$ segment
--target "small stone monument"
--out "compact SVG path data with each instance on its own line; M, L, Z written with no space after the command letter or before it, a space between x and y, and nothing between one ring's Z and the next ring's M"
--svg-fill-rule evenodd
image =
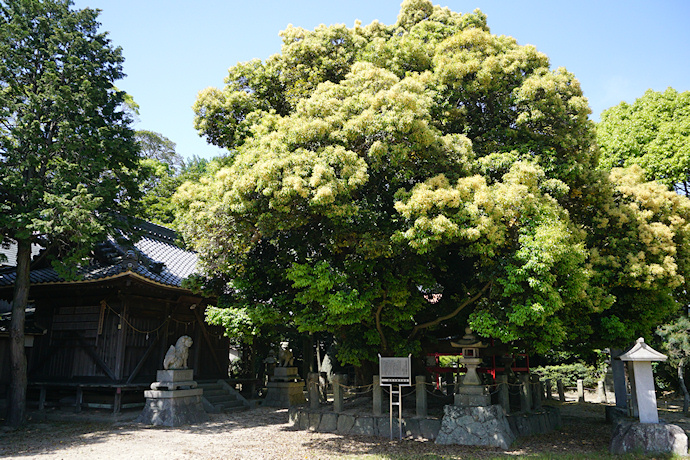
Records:
M281 407L286 408L292 406L306 403L306 399L304 393L304 382L300 377L297 371L297 368L293 366L294 359L287 342L282 342L278 355L278 363L273 372L273 376L269 378L267 385L267 393L263 405L274 407Z
M187 336L181 336L177 341L176 345L171 345L164 359L164 370L157 370L157 381L151 384L151 389L144 392L146 399L145 407L136 421L140 423L173 427L208 421L209 417L204 410L201 398L204 390L197 388L197 383L193 379L193 370L187 368L189 348L193 343L191 338Z
M468 370L462 380L462 384L455 395L455 405L465 407L481 407L491 405L491 399L486 386L482 385L476 368L482 363L482 359L479 355L479 349L488 347L478 340L469 327L465 329L465 336L460 340L456 342L451 342L451 346L462 349L462 362Z
M651 364L654 361L665 361L667 357L648 346L643 338L639 338L633 347L617 358L627 364L632 400L635 409L633 413L639 414L639 422L622 421L615 427L610 447L611 453L618 454L640 451L647 453L665 453L670 452L680 455L687 455L688 445L687 434L678 426L659 422L654 382Z

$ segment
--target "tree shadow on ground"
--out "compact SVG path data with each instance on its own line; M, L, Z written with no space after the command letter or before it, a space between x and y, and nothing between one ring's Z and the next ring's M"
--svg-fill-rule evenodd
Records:
M36 412L29 414L29 422L15 431L3 426L0 430L0 458L7 456L22 457L52 453L78 445L82 446L107 442L116 438L120 440L136 432L151 430L162 432L169 432L171 436L182 433L207 435L226 434L235 430L249 430L261 426L286 424L288 418L287 409L261 408L256 410L224 414L209 414L210 422L176 427L152 426L133 422L137 414L129 414L128 420L121 420L98 413L85 411L79 414L57 411L48 417Z

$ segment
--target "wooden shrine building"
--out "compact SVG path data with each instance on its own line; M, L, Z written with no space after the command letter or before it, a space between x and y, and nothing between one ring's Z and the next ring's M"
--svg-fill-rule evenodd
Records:
M122 234L110 238L94 249L89 263L79 270L79 280L64 281L40 254L32 261L27 326L31 324L32 343L27 345L29 401L39 401L39 406L72 398L78 410L82 406L112 408L116 413L122 408L133 407L143 402L143 390L152 383L168 349L182 335L189 335L193 340L188 362L196 380L227 379L229 343L221 328L209 326L204 322L204 307L214 301L196 294L184 287L182 281L196 271L197 255L175 245L176 235L172 230L139 220L134 230L143 236L134 242ZM8 325L9 313L4 313L0 318L0 400L9 385L9 358L7 334L2 334L2 323ZM12 298L15 273L13 267L0 268L0 304L8 305Z

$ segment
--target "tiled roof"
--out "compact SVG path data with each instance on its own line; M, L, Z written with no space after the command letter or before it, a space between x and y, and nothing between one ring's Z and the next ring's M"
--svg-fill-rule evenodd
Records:
M129 271L157 283L179 287L184 279L195 272L197 257L195 253L182 249L175 245L176 234L170 229L146 222L138 222L134 229L143 235L133 245L122 234L111 237L106 241L97 245L93 252L94 256L88 265L82 266L78 272L80 281L90 281L112 277ZM30 276L30 284L60 283L65 281L51 268L32 269ZM0 270L0 287L14 284L17 275L14 270Z

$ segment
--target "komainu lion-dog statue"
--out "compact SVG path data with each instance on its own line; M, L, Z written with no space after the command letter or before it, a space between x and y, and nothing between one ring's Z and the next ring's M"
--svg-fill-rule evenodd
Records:
M181 336L177 341L175 346L171 345L166 354L164 359L163 364L165 370L173 369L187 369L187 362L189 353L189 349L193 343L192 339L188 336Z

